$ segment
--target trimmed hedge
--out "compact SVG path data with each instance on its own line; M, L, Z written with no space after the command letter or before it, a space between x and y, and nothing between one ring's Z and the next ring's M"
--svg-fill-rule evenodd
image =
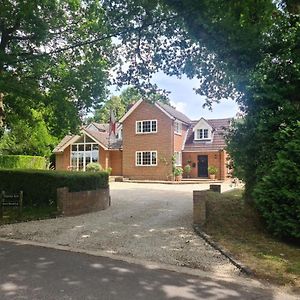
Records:
M46 161L44 157L38 156L17 155L0 155L0 169L45 169L46 167Z
M24 198L23 200L24 206L56 206L57 201L57 188L62 187L68 187L70 191L77 191L94 190L100 188L107 188L109 185L109 176L107 172L82 172L60 171L29 170L0 170L0 191L4 190L8 192L18 192L23 189L24 194Z

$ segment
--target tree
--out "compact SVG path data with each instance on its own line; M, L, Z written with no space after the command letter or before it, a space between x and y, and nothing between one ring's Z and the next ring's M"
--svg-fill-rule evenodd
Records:
M3 102L6 122L8 126L18 119L31 119L31 109L40 110L45 110L44 116L51 132L57 136L61 136L70 131L74 131L80 122L79 113L90 108L104 99L107 79L107 73L110 66L110 58L113 52L105 23L104 12L99 1L82 1L78 0L56 1L45 0L39 1L20 1L2 0L0 6L0 102ZM93 39L94 43L88 43Z
M51 151L57 143L58 139L53 137L50 133L44 120L42 113L31 109L32 116L30 125L27 121L21 120L14 122L10 130L5 132L1 140L0 145L0 154L7 155L36 155L41 156L50 157Z
M119 120L127 111L129 106L133 104L142 98L147 97L145 99L151 102L156 101L160 101L167 104L170 104L170 101L165 94L160 94L157 92L151 93L144 96L140 90L136 88L132 87L128 87L121 92L120 96L111 96L107 101L103 103L101 108L95 110L93 118L87 121L93 121L101 123L105 123L109 122L110 115L110 111L113 110L115 114L116 119Z

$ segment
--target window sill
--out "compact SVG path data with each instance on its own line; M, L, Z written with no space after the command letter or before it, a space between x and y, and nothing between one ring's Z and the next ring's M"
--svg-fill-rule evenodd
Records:
M202 139L194 139L194 141L211 141L211 138L204 138Z
M175 136L176 135L182 136L182 133L180 133L174 132Z
M143 135L156 134L157 132L158 131L154 132L145 132L137 133L137 132L134 134L139 135Z

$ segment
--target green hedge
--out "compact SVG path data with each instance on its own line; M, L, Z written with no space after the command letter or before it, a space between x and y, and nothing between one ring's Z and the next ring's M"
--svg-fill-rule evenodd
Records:
M57 188L62 187L68 187L70 191L78 191L93 190L99 188L107 188L109 184L108 181L109 176L107 172L81 172L59 171L29 170L0 170L0 191L3 190L10 192L18 192L23 189L24 195L24 206L56 206L57 192Z
M46 167L46 161L44 157L38 156L15 155L0 155L0 169L45 169Z

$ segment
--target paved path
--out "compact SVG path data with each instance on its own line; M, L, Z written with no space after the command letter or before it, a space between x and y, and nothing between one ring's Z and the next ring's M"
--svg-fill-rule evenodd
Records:
M283 299L287 300L296 299L287 295L279 295L270 289L244 282L229 282L203 276L199 277L160 269L152 269L147 266L138 265L108 258L46 248L0 241L0 299L5 300L21 299L36 300L81 299L90 300L94 299L101 300L133 300L137 299L152 300L170 299L174 300L221 299Z
M110 253L161 262L179 266L185 266L213 272L217 274L227 274L231 276L238 273L237 269L225 258L195 234L192 227L192 190L207 189L209 185L205 184L172 185L162 184L112 183L111 185L112 205L108 210L79 216L16 224L0 227L0 236L4 237L42 242L90 250L100 250Z

